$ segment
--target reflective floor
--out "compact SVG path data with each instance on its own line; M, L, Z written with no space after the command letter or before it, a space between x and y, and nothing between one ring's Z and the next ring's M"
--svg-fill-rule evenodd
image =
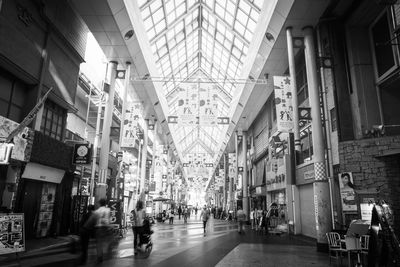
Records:
M239 234L235 223L211 218L208 223L207 230L204 235L202 222L193 215L186 224L176 217L173 225L167 223L158 223L153 226L154 233L152 237L154 246L149 258L143 260L133 255L133 235L131 231L121 240L113 258L104 260L100 265L96 261L96 254L95 243L90 243L88 266L177 266L181 267L186 266L192 267L197 266L293 266L301 264L303 266L329 266L328 254L322 253L317 253L313 241L296 237L257 234L254 230L247 228L244 234Z

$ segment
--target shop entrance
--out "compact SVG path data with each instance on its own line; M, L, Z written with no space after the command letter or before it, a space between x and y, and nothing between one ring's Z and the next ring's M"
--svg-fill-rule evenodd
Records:
M23 191L23 198L21 203L23 203L22 207L22 211L25 216L25 225L26 239L31 239L36 237L36 233L38 217L40 209L40 205L42 192L42 182L37 181L28 179L24 179Z

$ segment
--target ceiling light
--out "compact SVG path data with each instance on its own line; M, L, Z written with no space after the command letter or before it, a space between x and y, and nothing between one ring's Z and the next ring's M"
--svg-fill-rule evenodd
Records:
M124 39L127 40L131 39L133 37L134 33L134 31L132 30L128 30L130 31L126 32L125 36L124 34Z
M271 42L275 41L275 39L273 35L269 32L266 32L265 36L267 40Z

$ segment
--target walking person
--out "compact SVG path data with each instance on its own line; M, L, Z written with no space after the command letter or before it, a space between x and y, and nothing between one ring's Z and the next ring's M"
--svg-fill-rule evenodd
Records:
M179 221L181 219L182 209L180 205L178 208L178 212L179 218L178 217Z
M244 212L240 206L239 205L237 212L238 231L239 235L240 234L244 233L243 226L244 221L245 223L246 217L246 216Z
M140 200L138 200L136 205L136 209L132 211L132 227L134 235L134 253L136 256L138 246L140 247L143 242L143 223L145 216L145 211L143 208L143 202ZM138 239L139 237L139 241L138 243Z
M204 206L204 207L202 211L201 212L200 217L203 222L203 225L204 233L206 233L206 230L207 222L209 218L209 213L205 205Z
M98 263L102 262L103 260L103 255L106 244L107 246L107 250L110 243L109 237L110 221L110 208L106 207L106 200L104 199L100 199L99 204L100 206L94 213L97 219L96 225L95 228L97 255L97 259Z
M254 209L250 211L250 215L251 229L254 230L255 228L255 209Z
M92 213L94 213L95 207L94 205L88 205L87 209L87 213L83 216L82 221L80 233L81 241L81 247L82 251L81 260L81 264L85 264L87 260L88 250L88 248L90 237L94 237L94 233L96 222L96 216Z
M183 212L184 223L187 223L188 211L187 207L184 207Z

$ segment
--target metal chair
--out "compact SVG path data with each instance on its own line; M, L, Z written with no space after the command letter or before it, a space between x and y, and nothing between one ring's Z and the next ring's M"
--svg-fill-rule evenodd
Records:
M362 263L363 261L366 256L368 256L369 248L369 240L370 236L368 235L362 235L360 238L361 252L360 250L361 256Z
M340 267L342 264L342 256L343 252L345 253L348 251L344 248L342 248L341 239L339 234L335 232L330 232L326 233L327 238L329 247L329 257L330 263L331 265L331 260L332 258L336 259L337 263L338 267L339 265L339 258L340 260Z

